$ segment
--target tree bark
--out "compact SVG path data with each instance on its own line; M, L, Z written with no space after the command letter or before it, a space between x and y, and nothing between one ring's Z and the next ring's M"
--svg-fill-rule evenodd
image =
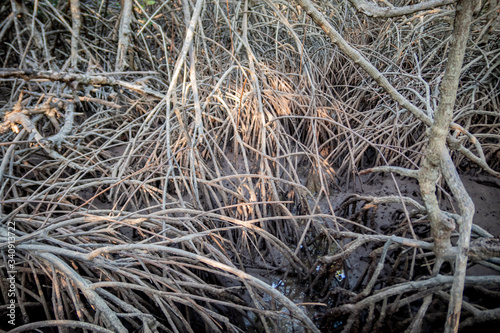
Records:
M81 23L81 19L80 0L71 0L70 5L70 9L72 17L72 28L71 51L71 66L73 70L77 70L78 60L78 45L80 37Z
M115 66L115 70L119 72L125 68L125 58L127 54L129 45L129 37L131 33L131 29L130 27L132 15L132 0L121 0L122 7L120 20L119 31L119 37L116 62Z
M438 274L442 263L447 260L452 249L450 240L451 232L454 228L454 222L442 217L436 194L436 185L442 173L459 206L461 219L458 223L460 236L456 253L454 282L451 289L445 332L457 332L458 329L468 255L474 206L461 181L451 159L446 142L452 120L457 91L474 9L474 1L466 0L459 0L457 5L453 32L450 45L450 50L443 80L440 86L440 100L433 123L429 132L429 144L420 171L419 182L422 198L428 211L434 243L434 251L437 259L434 269L434 274Z
M359 11L363 13L368 16L389 18L394 17L406 15L410 15L420 11L430 10L440 6L448 5L457 1L455 0L434 0L426 1L412 5L405 6L401 7L381 7L369 2L365 0L349 0L355 7Z

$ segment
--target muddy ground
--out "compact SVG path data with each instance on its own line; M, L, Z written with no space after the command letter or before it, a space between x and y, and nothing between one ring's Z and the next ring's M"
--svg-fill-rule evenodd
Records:
M354 195L382 197L400 193L404 196L408 196L421 203L419 196L419 188L416 180L387 175L374 175L370 176L360 176L355 183L353 182L348 186L344 185L339 189L333 190L329 199L335 211L349 196ZM494 236L500 235L500 184L495 178L488 176L480 176L462 175L461 178L475 205L476 211L473 222ZM279 290L296 303L303 304L302 308L313 318L321 314L321 304L316 296L308 291L308 286L302 284L293 278L283 279L281 274L271 274L259 269L248 269L249 273L258 277ZM354 288L369 264L369 255L373 247L359 247L346 261L344 267L345 276L339 281L338 285L346 289ZM401 210L402 205L393 204L380 206L375 215L375 230L381 232L387 232L388 228L394 227L395 217ZM471 265L467 271L467 276L490 275L498 275L500 272L480 265ZM442 200L442 206L449 211L453 211L456 205L447 200ZM325 198L319 202L322 212L328 212L330 208ZM284 332L297 332L297 327L283 327ZM344 324L339 320L339 328ZM443 190L443 198L447 197Z

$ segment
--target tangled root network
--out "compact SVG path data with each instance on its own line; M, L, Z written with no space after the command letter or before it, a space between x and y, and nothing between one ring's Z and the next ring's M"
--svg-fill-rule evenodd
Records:
M434 255L428 217L421 200L397 192L381 197L353 193L349 189L377 176L360 176L360 171L383 166L418 170L424 157L429 126L396 101L315 23L301 5L292 1L244 0L31 1L13 0L0 4L0 251L0 280L2 329L14 332L273 332L400 331L443 326L454 268L445 266L439 275L431 272ZM445 5L393 18L369 17L352 4L364 1L313 1L325 20L406 99L431 120L436 109L456 12L453 1L442 1ZM474 18L458 89L450 135L461 148L451 153L456 167L463 172L499 175L500 44L497 0L485 0ZM499 319L498 276L468 277L464 284L478 296L463 305L462 329ZM495 248L488 257L476 253L476 262L500 268ZM380 226L381 206L392 208L392 215ZM473 229L473 238L494 236L479 227ZM453 200L444 185L440 189L440 200ZM289 294L295 287L303 292L299 301ZM391 5L402 6L419 2L394 0ZM355 271L355 261L364 261L364 271ZM454 217L453 209L443 209L443 215Z

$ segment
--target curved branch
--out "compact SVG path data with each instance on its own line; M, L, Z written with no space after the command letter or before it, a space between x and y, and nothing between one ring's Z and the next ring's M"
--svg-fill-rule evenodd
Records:
M367 307L388 297L413 291L424 291L424 290L440 286L445 287L453 283L454 277L450 276L438 275L431 278L418 281L412 281L391 286L385 288L374 292L374 294L362 300L355 304L348 304L342 305L334 309L337 312L347 311L352 312L359 311ZM465 278L465 285L479 285L486 286L484 285L494 286L500 284L500 276L493 275L495 276L471 276Z
M66 107L66 111L64 124L59 132L56 134L47 138L47 140L51 141L52 143L55 147L60 148L62 143L66 138L69 134L70 136L73 126L75 110L75 106L74 103L69 103Z
M381 17L388 18L395 17L412 14L421 11L429 10L434 9L437 7L443 6L455 3L457 0L431 0L429 1L401 7L387 7L383 8L368 2L364 0L349 0L357 10L368 16L375 17Z
M103 321L109 328L113 328L118 332L126 332L128 331L123 325L113 310L111 310L104 300L91 289L89 284L78 274L74 270L58 257L50 253L44 252L36 252L35 255L44 259L53 265L67 277L71 279L82 293L86 296L87 300L101 312Z
M94 292L92 286L90 285L70 267L63 261L52 253L56 253L71 258L87 261L100 261L102 254L114 253L123 251L144 250L153 252L156 251L180 256L204 263L210 266L231 274L259 289L264 291L270 295L285 306L294 317L303 322L310 331L319 333L319 331L309 317L305 315L302 309L276 289L264 282L238 269L209 258L183 250L160 245L150 244L138 244L116 245L106 246L95 250L89 253L80 253L71 250L63 249L48 245L28 244L22 244L17 247L20 250L32 251L38 256L47 260L74 280L79 288L95 306L103 311L109 306L97 295L93 296ZM113 319L112 317L107 317L107 321ZM93 302L99 301L105 304ZM120 326L114 326L118 329ZM116 315L112 311L111 314ZM117 323L121 325L121 321Z
M92 332L101 333L113 333L113 331L107 329L95 324L84 322L72 320L47 320L45 321L35 322L19 326L9 331L10 333L14 333L30 331L34 331L40 328L55 328L53 327L61 328L65 327L74 329L79 328L83 330L88 330Z

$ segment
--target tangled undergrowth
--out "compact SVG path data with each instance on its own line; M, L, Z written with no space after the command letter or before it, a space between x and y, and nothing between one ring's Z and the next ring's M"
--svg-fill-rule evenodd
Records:
M240 332L252 329L273 332L288 327L300 331L413 331L425 323L430 326L446 317L446 305L453 276L431 274L433 255L426 210L419 200L396 195L379 198L364 196L348 197L341 206L335 196L359 177L359 171L379 166L395 166L416 169L422 160L428 126L384 93L383 89L335 46L296 3L273 1L121 1L11 1L0 6L0 97L1 135L0 196L0 247L3 252L0 288L5 305L10 303L8 278L14 273L18 316L13 333L57 326L60 331L115 332ZM436 108L454 17L452 5L391 19L370 18L359 12L347 0L317 1L332 26L370 61L402 95L431 118ZM462 171L499 175L500 44L497 1L485 1L474 19L457 97L451 135L461 144L452 157ZM487 306L477 300L464 304L463 328L499 318L498 276L467 279L466 286L492 300ZM309 304L298 305L250 271L275 274L308 285ZM350 274L346 258L362 247L369 250L370 264L354 286L335 275L341 271ZM392 205L398 209L391 228L377 226L374 218L380 205ZM476 262L498 269L500 262L477 253ZM475 236L492 237L476 225ZM315 319L303 309L318 307ZM132 8L130 15L124 15L128 3ZM394 5L406 5L408 1L394 1ZM443 198L450 197L443 185Z

